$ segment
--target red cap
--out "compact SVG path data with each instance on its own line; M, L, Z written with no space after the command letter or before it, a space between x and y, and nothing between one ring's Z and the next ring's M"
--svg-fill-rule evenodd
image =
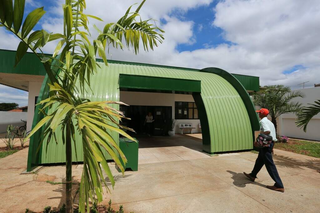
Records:
M256 112L261 114L262 115L267 116L269 114L269 110L265 108L261 108L261 109L256 111Z

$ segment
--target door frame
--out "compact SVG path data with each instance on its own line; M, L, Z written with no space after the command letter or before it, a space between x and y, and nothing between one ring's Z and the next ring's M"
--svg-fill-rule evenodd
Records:
M199 80L180 79L172 78L167 78L147 76L137 75L119 74L119 89L137 89L142 91L145 90L175 91L182 92L188 92L192 93L192 95L197 106L201 125L202 133L202 137L203 151L210 153L211 151L211 142L210 137L209 124L205 107L201 94L201 81Z

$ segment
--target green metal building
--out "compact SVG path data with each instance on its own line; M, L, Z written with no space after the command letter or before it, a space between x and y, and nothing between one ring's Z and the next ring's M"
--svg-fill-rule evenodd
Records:
M137 92L143 95L139 98L143 101L144 94L152 92L155 99L158 94L165 94L169 95L178 94L183 94L192 96L196 106L196 110L192 111L201 124L201 128L203 140L203 150L208 153L216 153L246 150L252 149L252 143L254 136L254 131L259 130L259 122L248 92L259 90L259 77L231 74L219 68L194 69L145 64L109 60L109 67L101 63L98 72L92 76L92 91L83 95L92 101L103 101L108 100L119 101L123 101L121 97L122 92L135 91L131 94L137 94ZM17 82L10 82L8 76L26 75L28 76L43 77L45 72L40 63L35 56L28 53L16 68L13 67L15 52L0 50L0 83L18 88ZM38 153L37 149L41 136L41 131L36 136L31 139L29 151L28 166L29 170L35 166L42 164L65 162L64 147L62 143L56 144L51 142L47 148L47 143L42 143L42 147ZM38 101L47 95L46 79L44 79L39 96ZM41 119L41 115L37 112L34 113L33 126ZM167 106L172 108L173 119L176 119L180 110L174 110L174 106ZM81 161L81 156L82 150L78 149L78 161ZM120 136L115 134L113 136L117 142Z

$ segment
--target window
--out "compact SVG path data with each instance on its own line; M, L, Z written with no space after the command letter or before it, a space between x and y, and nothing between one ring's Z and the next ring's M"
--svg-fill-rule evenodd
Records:
M193 102L175 102L175 119L199 119L198 112L198 110L195 103Z

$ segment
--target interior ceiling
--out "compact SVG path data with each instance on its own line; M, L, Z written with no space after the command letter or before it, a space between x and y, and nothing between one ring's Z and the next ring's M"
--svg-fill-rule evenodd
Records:
M2 84L11 87L26 91L29 91L29 82L41 82L44 80L44 76L36 75L15 74L0 73L0 84Z

